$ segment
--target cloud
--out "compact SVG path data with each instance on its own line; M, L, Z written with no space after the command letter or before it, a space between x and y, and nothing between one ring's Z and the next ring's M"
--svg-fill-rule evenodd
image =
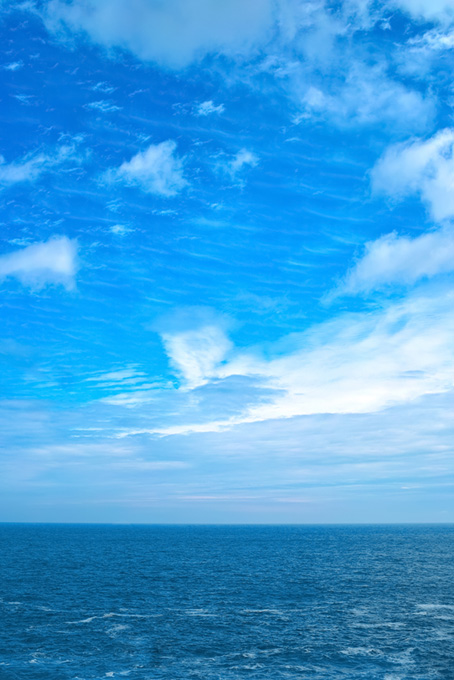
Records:
M142 371L138 371L134 366L128 366L130 367L123 368L105 373L98 374L89 377L84 380L87 382L94 382L98 384L111 386L113 384L120 384L123 386L126 384L135 384L143 381L145 375Z
M388 76L383 66L371 67L357 61L349 69L343 79L332 82L328 78L324 84L322 80L320 85L308 85L307 75L303 73L303 80L299 83L300 76L294 77L292 86L297 100L302 109L295 122L313 117L327 117L340 125L350 125L354 124L371 125L384 121L405 129L420 130L425 128L434 115L434 102L417 91L406 86Z
M169 197L175 195L189 184L183 175L183 160L175 156L176 142L172 140L167 141L154 145L150 145L145 151L137 153L130 161L124 161L119 168L108 171L105 176L106 181L118 181L128 185L137 186L144 192Z
M45 242L37 243L0 257L0 281L13 276L25 286L38 290L49 284L62 285L69 290L73 289L75 284L75 277L78 267L77 253L78 253L77 241L64 237L54 237Z
M87 108L105 113L109 113L121 110L121 107L118 106L107 100L101 100L99 101L95 101L87 104L86 107Z
M253 153L245 149L243 149L238 152L233 160L229 163L229 167L232 174L236 175L240 171L246 166L255 167L258 163L258 157Z
M325 2L280 2L277 38L265 48L266 55L256 70L256 78L262 72L270 75L295 104L299 111L294 117L295 122L310 119L326 119L338 126L373 125L383 121L394 129L424 130L434 119L436 111L435 99L431 92L414 88L408 78L399 80L393 63L397 50L381 42L384 34L375 28L390 14L386 8L367 2L351 2L345 0L334 7ZM369 34L374 50L365 42L365 36Z
M31 106L35 96L31 95L19 94L17 95L13 95L15 99L19 101L22 105Z
M419 280L454 271L454 232L451 228L420 235L415 238L400 236L395 232L385 235L380 238L365 245L365 253L350 270L334 295L366 293L392 285L406 285L413 284Z
M103 81L100 81L91 88L93 92L94 91L97 92L101 92L105 94L110 94L114 92L117 88Z
M224 431L240 424L306 415L329 413L373 413L394 405L404 404L425 395L449 391L454 385L454 351L452 340L454 329L454 295L450 289L444 289L437 294L414 294L399 302L388 303L381 309L353 314L343 314L331 321L315 325L306 332L294 335L266 348L266 352L257 347L248 350L236 348L221 327L210 326L181 334L170 333L163 337L165 349L173 365L186 380L185 389L198 388L198 399L209 384L219 389L218 418L213 418L213 408L206 419L201 412L197 421L188 422L181 418L173 425L154 427L153 432L163 435L190 432ZM254 379L261 387L261 393L239 413L225 417L223 383L234 376ZM216 390L210 394L211 404L216 403Z
M450 29L436 27L420 35L418 35L412 38L408 41L409 48L419 48L423 50L423 55L428 58L427 48L436 52L441 51L450 50L454 48L454 30Z
M133 231L131 228L121 224L115 224L110 227L110 231L114 234L118 236L123 236L132 231Z
M387 18L391 11L388 6L379 6L366 0L345 0L335 6L323 0L231 0L227 3L210 0L136 0L132 3L122 0L48 0L41 13L48 30L64 41L73 41L75 36L86 35L94 42L109 49L116 48L126 49L142 61L155 63L166 68L182 69L200 61L209 55L213 57L226 56L234 62L229 64L229 79L244 82L253 81L256 88L265 72L283 92L297 103L301 117L328 117L337 124L349 124L353 121L368 125L382 120L416 131L424 129L434 117L435 107L430 95L425 96L405 82L396 81L392 67L393 51L386 45L386 59L377 65L376 49L371 50L364 36ZM198 116L222 112L209 100L199 105ZM261 84L269 92L269 79ZM381 36L377 34L370 39L371 44Z
M156 391L166 386L163 382L150 381L150 379L144 371L139 370L134 366L127 366L104 373L97 373L86 378L84 381L92 394L98 398L101 403L126 407L135 407L154 400Z
M3 68L6 70L11 71L15 71L21 69L24 65L22 61L15 61L17 62L12 62L4 65Z
M443 61L450 59L450 52L454 46L454 31L452 27L437 24L434 28L422 32L418 32L397 48L395 59L399 73L419 81L423 86L433 79ZM433 91L437 90L436 86Z
M388 4L391 8L394 7L398 8L409 14L417 20L438 21L444 23L448 23L454 20L454 8L451 0L390 0Z
M5 440L5 453L1 461L1 504L18 517L45 521L55 519L55 508L58 503L61 521L80 520L80 508L89 513L92 521L106 521L106 509L122 508L117 516L110 514L110 521L151 521L156 512L146 516L143 510L151 505L162 508L170 503L180 514L167 517L168 521L206 521L207 515L217 521L241 522L252 508L255 521L254 504L260 504L261 521L294 521L299 508L295 501L309 501L309 515L300 519L313 522L315 509L317 521L352 521L360 515L365 521L383 521L383 499L386 498L387 522L409 519L394 512L413 502L422 507L420 519L427 521L427 499L436 495L440 505L432 509L430 519L436 522L438 509L446 506L452 468L453 419L449 416L452 394L430 395L411 404L369 415L323 415L240 425L222 433L210 432L173 437L152 437L146 435L117 439L110 437L109 423L118 423L118 410L111 408L106 424L106 407L98 403L67 409L53 408L42 400L23 402L0 402L0 421ZM135 423L137 412L129 410L119 426L124 427ZM285 501L293 505L285 516L279 514ZM225 514L218 515L220 502ZM138 515L129 514L139 507ZM343 514L339 517L340 500Z
M372 187L374 192L388 195L400 200L413 194L419 194L422 199L428 206L431 215L437 222L454 216L454 128L446 128L427 140L412 140L389 147L383 156L378 160L371 173Z
M223 160L218 163L218 167L221 171L226 173L232 180L236 180L243 170L248 167L252 168L257 166L259 161L258 156L252 152L246 149L242 149L236 153L234 157L227 160Z
M223 329L211 324L190 330L174 333L165 333L161 335L164 346L171 363L183 379L185 389L193 389L206 383L215 376L219 368L232 346Z
M426 394L452 389L454 381L452 335L454 329L453 294L445 291L440 298L418 296L390 305L374 314L369 312L342 316L332 322L316 326L300 338L302 347L289 355L265 362L256 358L240 357L229 366L228 370L251 375L264 375L270 387L283 390L283 394L269 404L260 405L251 409L250 416L257 418L284 417L314 413L362 413L373 412L394 404L404 403Z
M28 154L18 161L7 163L4 158L0 155L0 185L6 186L22 182L32 182L39 178L41 175L67 163L73 163L80 164L82 157L78 151L76 143L58 146L54 151L42 152L36 151Z
M215 105L212 100L208 100L201 103L196 106L195 111L196 115L201 116L207 116L215 113L220 114L224 112L225 108L223 104Z
M65 40L67 32L85 33L95 42L107 48L120 48L129 50L141 60L154 62L170 68L182 68L194 61L201 60L209 53L220 53L228 55L248 55L267 38L272 26L272 12L273 4L271 0L230 0L226 2L214 2L210 0L168 0L164 3L157 0L136 0L132 2L125 0L49 0L43 12L43 18L48 29Z

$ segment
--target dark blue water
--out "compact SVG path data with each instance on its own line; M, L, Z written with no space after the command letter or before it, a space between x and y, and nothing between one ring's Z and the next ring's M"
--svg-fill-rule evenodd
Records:
M312 679L417 680L454 678L454 526L424 527L207 527L0 525L1 555L0 582L0 679L91 679L112 678L184 680L195 679Z

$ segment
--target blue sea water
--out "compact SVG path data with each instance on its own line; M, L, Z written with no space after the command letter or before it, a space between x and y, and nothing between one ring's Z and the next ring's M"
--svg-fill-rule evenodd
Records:
M53 525L4 525L0 525L1 556L0 573L0 679L90 680L108 678L186 680L295 679L326 680L421 680L454 678L454 526L294 526L264 527Z

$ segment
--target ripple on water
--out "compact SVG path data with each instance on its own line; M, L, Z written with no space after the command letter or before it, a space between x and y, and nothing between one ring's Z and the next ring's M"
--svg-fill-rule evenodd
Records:
M454 553L454 530L372 527L217 527L59 527L0 528L4 548L0 565L1 614L5 639L0 675L2 679L92 680L130 676L134 680L388 680L449 680L454 669L452 584L454 580L454 563L445 557ZM409 580L407 567L414 566ZM46 563L45 571L36 566Z

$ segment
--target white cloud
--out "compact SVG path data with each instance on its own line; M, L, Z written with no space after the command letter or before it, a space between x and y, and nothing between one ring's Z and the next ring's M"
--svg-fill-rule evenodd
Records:
M41 152L33 152L26 155L19 160L7 164L4 157L0 155L0 185L11 185L17 183L36 180L43 174L67 163L75 163L79 164L82 160L75 143L72 144L62 145L53 151Z
M345 0L337 5L335 10L325 2L290 2L279 2L280 16L277 44L271 42L266 49L267 53L259 68L275 77L298 107L299 112L294 118L295 122L311 118L325 118L340 126L356 124L373 125L383 121L394 128L423 131L433 119L436 112L434 97L428 92L419 91L406 82L399 81L392 66L396 51L388 50L370 52L364 39L365 34L372 32L376 24L381 22L389 10L371 3Z
M74 288L76 274L78 266L77 256L78 250L76 241L63 236L51 238L46 242L37 243L16 251L0 256L0 281L9 277L17 278L23 285L36 289L42 288L48 284L61 284L69 290Z
M246 166L255 167L258 163L258 157L253 153L245 149L241 149L236 155L229 165L231 171L234 175L241 170Z
M91 89L96 92L101 92L105 94L110 94L114 92L117 88L103 81L99 81L101 82L96 83Z
M230 0L226 2L214 2L210 0L168 0L164 3L157 0L75 0L68 2L61 0L49 0L42 16L49 30L63 37L68 29L76 33L85 32L94 41L108 48L118 47L129 50L141 60L152 61L171 68L181 68L196 60L200 60L210 53L221 53L229 55L250 54L258 44L263 42L272 26L272 0Z
M212 100L208 100L201 103L197 105L195 111L197 116L207 116L215 113L220 114L224 112L225 108L223 104L215 105Z
M285 417L315 413L361 413L372 412L393 404L403 403L429 393L452 389L454 382L454 361L452 339L454 328L454 296L450 293L438 300L431 298L411 298L375 314L349 315L312 329L309 333L301 337L302 348L287 356L267 361L247 356L240 356L229 364L220 374L263 375L269 387L283 390L283 395L268 404L252 407L249 416L259 419Z
M89 386L101 396L99 400L101 403L130 408L142 405L155 399L156 390L161 389L166 386L163 382L151 382L146 373L138 369L134 366L126 366L126 367L104 373L97 373L86 378L84 382L92 384Z
M14 71L18 70L23 67L23 62L21 61L15 61L17 62L12 62L7 64L3 66L4 69L10 71Z
M134 367L128 367L95 375L85 379L86 382L95 382L99 384L107 384L109 385L117 383L124 385L126 381L128 383L140 381L143 381L145 374Z
M400 284L406 285L414 283L420 279L454 271L454 231L450 229L437 231L423 234L415 238L399 236L394 232L366 244L364 254L347 274L334 295L365 293L391 285Z
M166 351L172 364L183 378L185 388L190 389L201 386L215 376L220 364L225 358L232 346L223 329L214 325L206 325L195 329L171 333L162 333L161 337Z
M446 392L454 388L454 349L452 341L454 330L454 296L451 290L444 290L436 295L415 294L398 303L392 302L382 309L353 314L344 314L331 321L314 326L305 333L297 334L263 353L257 347L247 351L234 348L222 328L198 329L180 336L171 335L164 339L165 348L174 366L185 376L187 390L211 383L210 404L218 398L218 418L213 418L213 409L207 419L201 414L196 422L179 419L176 424L154 427L153 432L163 435L227 430L239 424L317 414L373 413L394 405L405 404L425 395ZM224 381L234 375L252 379L262 386L259 394L237 414L230 415L224 410L225 392L222 388ZM216 397L216 385L220 392Z
M454 48L454 30L450 29L442 28L437 27L429 30L422 35L418 35L412 38L408 41L408 45L411 47L424 49L425 48L435 51L439 51L450 50ZM424 53L427 59L427 52Z
M417 140L391 146L379 160L371 171L372 187L375 192L386 194L400 199L413 194L419 194L428 207L433 218L438 221L454 216L454 128L446 128L427 141Z
M244 520L247 503L260 503L263 521L295 521L296 503L313 502L309 515L297 517L298 521L312 521L315 507L318 521L352 521L360 515L365 521L383 521L383 501L385 497L389 521L396 520L396 510L414 502L421 508L420 520L427 520L427 498L440 498L440 509L445 508L452 469L453 420L450 411L452 394L432 395L408 405L369 415L349 415L315 416L242 425L221 433L185 434L177 438L140 436L117 440L115 434L121 426L124 436L135 429L145 431L146 422L137 419L137 411L128 410L119 421L117 409L108 409L101 403L91 403L89 408L53 409L41 402L1 402L0 407L1 426L10 455L2 457L0 479L3 484L1 495L14 511L29 507L29 517L47 520L43 515L40 503L43 488L54 493L51 512L61 499L61 488L65 485L64 507L91 508L121 507L122 521L147 521L147 514L129 515L133 508L161 507L170 500L174 508L180 507L179 521L200 521L201 514L218 518L219 500L226 511L221 521ZM282 501L292 506L286 515L281 514ZM210 504L194 513L194 502ZM339 502L350 510L339 518ZM376 507L372 515L364 516L365 507ZM435 521L443 518L435 512L428 519ZM398 519L405 522L409 518L401 515ZM102 522L105 516L91 517ZM254 508L251 518L258 519Z
M19 101L22 105L30 106L31 105L35 95L31 95L19 94L17 95L13 95L15 99Z
M123 236L132 231L134 231L133 230L125 225L119 224L115 224L110 227L110 231L114 234L119 236Z
M398 8L409 14L418 20L428 20L439 21L443 23L449 22L454 20L454 8L452 0L389 0L389 6Z
M236 153L234 157L229 160L222 161L218 166L224 172L228 174L231 178L233 180L237 179L239 174L247 167L256 167L259 161L258 156L252 152L246 149L242 149Z
M86 109L87 108L105 113L109 113L117 111L122 108L107 100L100 100L98 101L91 102L86 105Z
M400 74L418 80L424 86L432 76L439 66L440 57L442 60L445 55L449 58L447 53L454 47L454 32L444 27L438 26L422 33L418 33L397 49L395 56L396 65Z
M145 151L137 153L130 161L124 161L119 168L108 171L105 176L107 181L118 181L137 186L145 192L165 196L174 196L188 184L183 175L183 160L175 156L176 142L171 139L156 145L150 145Z
M357 61L349 70L343 79L335 85L328 80L325 91L322 84L318 87L314 85L307 86L307 74L302 74L302 83L297 82L301 75L295 74L293 88L302 110L295 121L312 117L328 117L339 124L375 124L382 121L407 129L420 130L425 128L434 115L434 102L429 98L425 98L419 93L390 78L383 67L369 67Z
M231 0L222 3L211 0L136 0L48 0L42 13L47 28L63 40L73 40L74 35L87 34L91 40L106 47L127 49L140 59L175 69L181 69L210 55L225 55L235 60L235 68L229 68L229 78L245 81L260 78L266 70L282 88L285 95L297 101L303 117L327 116L337 124L345 124L353 119L357 123L368 124L383 120L417 131L421 131L434 116L435 108L431 98L388 75L389 62L371 67L371 63L377 64L376 53L371 54L363 35L389 16L390 9L365 0L345 0L334 7L324 0ZM207 115L222 111L209 100L200 104L196 115ZM260 65L254 60L247 65L247 60L259 54L264 56Z

